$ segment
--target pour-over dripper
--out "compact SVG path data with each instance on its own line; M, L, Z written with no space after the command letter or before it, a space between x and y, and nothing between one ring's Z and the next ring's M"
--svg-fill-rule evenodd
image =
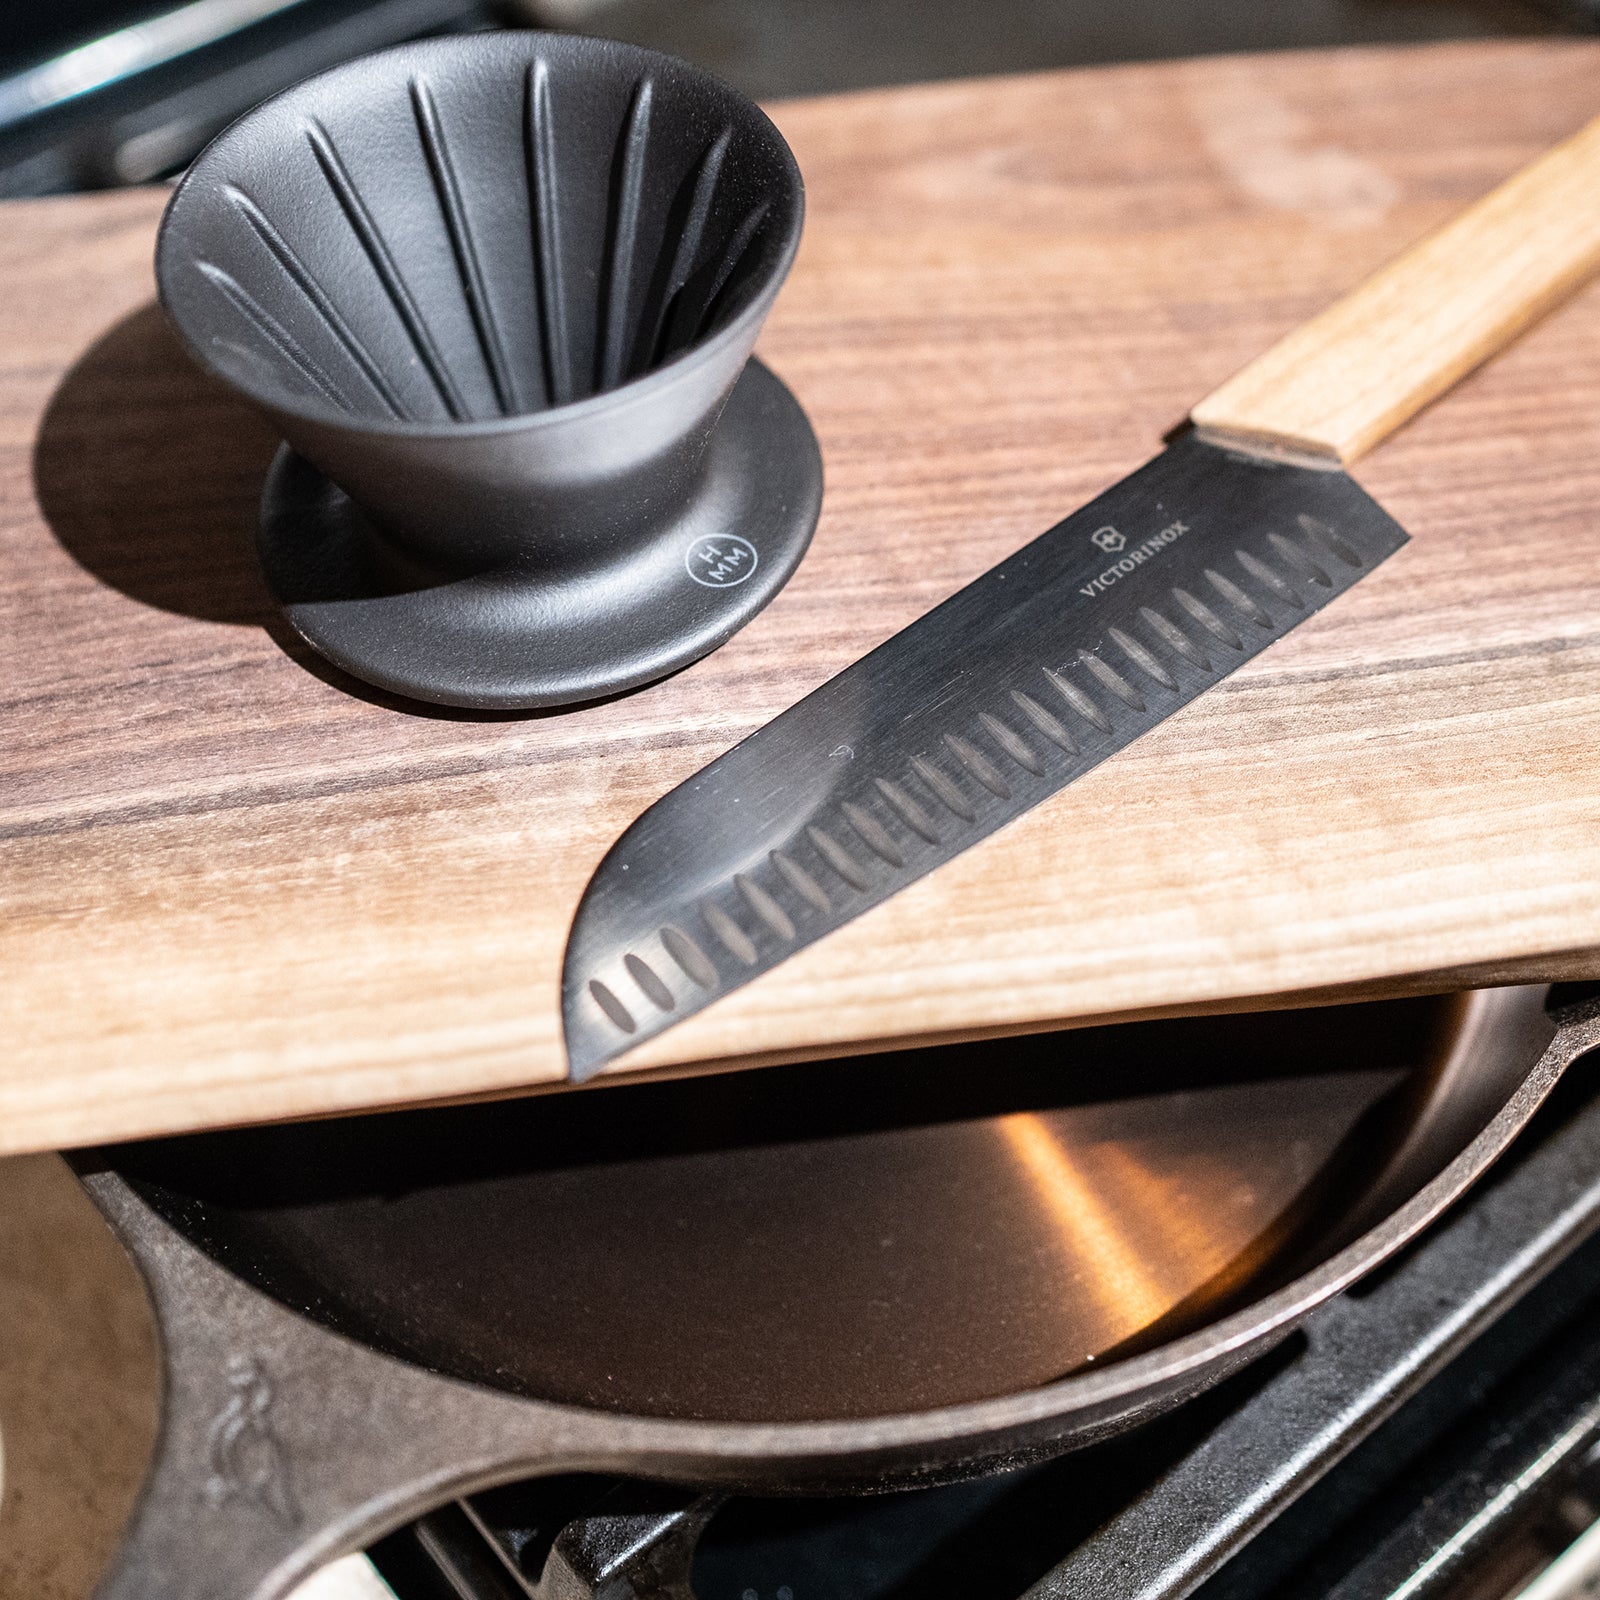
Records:
M822 477L814 436L793 397L748 354L797 249L803 209L800 175L782 137L758 108L717 80L672 58L612 42L531 32L426 40L350 63L287 91L235 124L202 154L169 203L156 252L161 300L194 355L268 412L289 442L266 487L261 538L267 574L301 634L359 677L422 699L476 706L525 707L579 701L647 682L716 647L768 601L795 568L815 525Z

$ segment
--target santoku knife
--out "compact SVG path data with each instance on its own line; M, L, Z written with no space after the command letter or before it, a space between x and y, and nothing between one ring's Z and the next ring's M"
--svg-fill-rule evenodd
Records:
M586 888L566 947L562 999L570 1074L578 1081L926 874L1112 755L1351 587L1405 542L1407 534L1342 470L1600 268L1600 119L1595 120L1239 372L1190 412L1189 425L1154 459L844 671L651 806L612 847Z

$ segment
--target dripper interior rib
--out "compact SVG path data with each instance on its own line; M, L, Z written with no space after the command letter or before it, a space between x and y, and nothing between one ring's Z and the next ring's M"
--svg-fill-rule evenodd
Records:
M783 274L798 232L799 180L777 134L755 108L705 74L628 48L536 35L519 72L469 71L457 54L399 75L374 71L383 58L342 69L291 92L237 134L225 181L209 192L194 265L210 287L206 353L247 386L360 419L436 425L526 414L609 391L672 360L733 320Z

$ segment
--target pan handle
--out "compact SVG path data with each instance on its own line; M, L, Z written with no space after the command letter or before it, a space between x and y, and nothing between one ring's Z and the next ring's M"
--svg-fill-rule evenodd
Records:
M280 1600L317 1569L451 1498L511 1480L569 1470L606 1470L634 1441L625 1422L475 1388L372 1351L289 1311L226 1271L156 1215L115 1172L81 1174L91 1197L135 1259L153 1302L163 1347L165 1397L154 1459L116 1559L95 1593L102 1600Z

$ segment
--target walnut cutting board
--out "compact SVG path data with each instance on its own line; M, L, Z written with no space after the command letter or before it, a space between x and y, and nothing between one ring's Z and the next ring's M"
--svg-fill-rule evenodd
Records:
M249 549L254 502L274 441L252 414L190 369L152 309L149 258L163 190L0 206L0 1151L555 1083L563 1074L557 990L565 930L585 881L609 843L650 800L1144 459L1199 395L1389 256L1600 111L1600 44L1543 41L1215 60L915 88L778 106L809 185L807 240L760 349L810 410L825 451L827 497L813 552L780 600L726 648L668 682L577 713L508 719L420 712L333 677L277 621ZM1150 735L985 844L618 1065L619 1069L752 1060L1302 995L1600 974L1600 289L1588 289L1374 454L1356 472L1414 540L1355 591Z

